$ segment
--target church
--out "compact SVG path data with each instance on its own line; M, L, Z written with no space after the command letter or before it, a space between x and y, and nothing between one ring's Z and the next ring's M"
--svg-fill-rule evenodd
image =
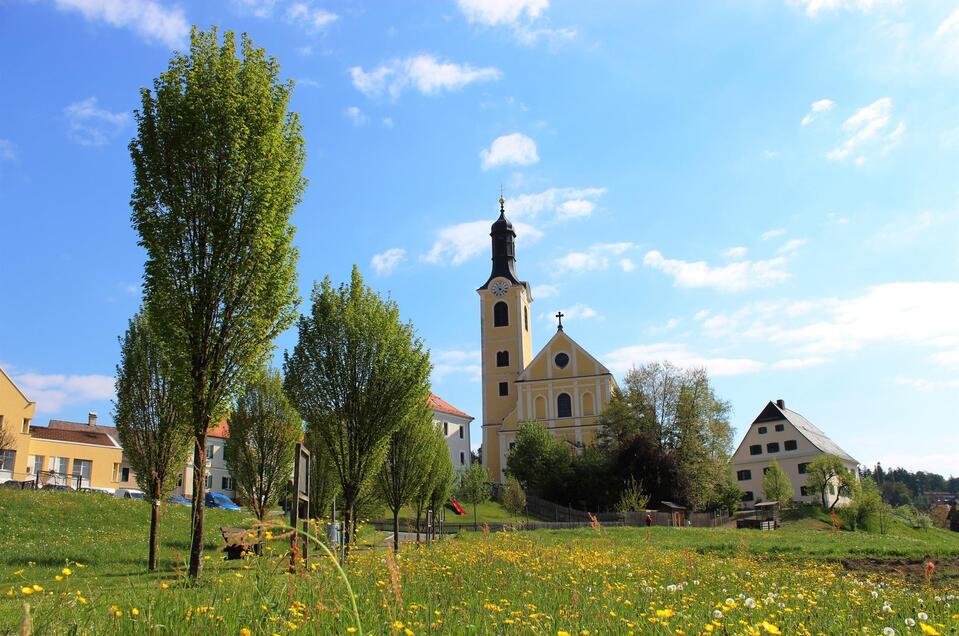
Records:
M492 251L492 270L487 280L479 289L481 320L483 461L493 482L505 482L506 458L513 445L520 424L531 421L541 422L553 436L567 442L572 449L592 444L599 430L598 415L609 402L617 383L612 373L565 332L559 312L556 332L537 354L533 356L530 309L533 300L529 282L520 280L516 272L515 232L505 213L505 200L500 196L500 215L491 227Z

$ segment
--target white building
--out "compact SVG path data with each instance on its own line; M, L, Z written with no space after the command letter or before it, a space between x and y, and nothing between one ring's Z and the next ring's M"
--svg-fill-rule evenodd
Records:
M209 431L207 435L206 462L206 492L221 493L233 499L236 494L234 481L229 472L226 461L226 440L229 435L229 426L226 420L223 420ZM184 469L182 477L173 493L177 495L182 495L188 498L192 497L193 487L193 459L192 452Z
M430 406L433 410L434 420L438 428L442 430L448 446L454 470L459 470L468 467L471 463L470 434L470 424L474 418L466 413L454 407L432 392L429 399Z
M835 443L822 431L797 412L787 409L783 400L768 403L752 424L732 457L731 464L733 476L745 493L743 501L746 506L763 500L763 474L773 459L777 461L791 481L794 490L793 500L810 503L821 502L820 493L806 487L806 467L816 458L825 454L839 457L850 471L857 475L858 462ZM840 505L846 498L839 496L835 486L831 486L827 498L827 505L838 497Z

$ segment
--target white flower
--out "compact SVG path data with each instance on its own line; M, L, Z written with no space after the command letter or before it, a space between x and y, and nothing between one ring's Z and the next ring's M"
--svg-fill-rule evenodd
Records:
M907 627L914 627L915 625L915 620L911 618L905 618L905 623Z
M731 604L735 602L733 598L732 597L728 597L724 600L727 605Z
M677 585L673 584L671 584L666 587L667 591L671 592L675 592L677 589Z
M796 597L798 600L802 600L804 599L804 595L801 593L800 593L796 595Z
M928 615L924 612L918 612L917 617L920 621L924 621L928 620Z
M878 592L876 591L872 591L871 594L873 598L877 598L878 596Z
M652 587L647 586L644 591L648 594L650 594L654 591Z
M718 609L717 609L713 611L713 618L717 619L721 619L724 615L722 611Z
M750 597L745 599L744 604L747 608L751 609L756 607L756 603L754 599Z
M882 631L883 636L895 636L895 630L891 627L886 626Z

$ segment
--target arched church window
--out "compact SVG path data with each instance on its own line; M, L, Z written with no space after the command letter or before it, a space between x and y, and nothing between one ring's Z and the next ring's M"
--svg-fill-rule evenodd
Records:
M509 351L498 351L496 354L496 367L509 367Z
M560 393L557 399L557 416L560 418L565 418L572 417L572 407L570 394L565 393Z
M506 302L500 301L495 304L493 309L494 327L509 326L509 321L508 314L509 310Z
M524 327L526 331L529 331L529 329L528 308L524 306Z

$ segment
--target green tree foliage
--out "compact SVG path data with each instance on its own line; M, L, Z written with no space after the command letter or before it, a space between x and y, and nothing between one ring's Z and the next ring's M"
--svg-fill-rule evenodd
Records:
M774 458L763 474L763 490L764 498L768 501L778 501L783 509L788 508L793 499L793 486L788 476Z
M206 434L211 425L226 412L230 400L248 376L263 364L272 348L274 338L294 321L297 293L291 216L306 184L301 175L305 154L298 116L287 111L293 83L279 81L279 64L243 35L238 58L234 34L226 32L220 45L216 29L206 32L193 29L189 54L175 53L167 70L154 81L153 88L141 90L141 109L135 113L139 133L130 145L135 183L132 199L132 221L147 255L144 280L145 308L186 396L194 440L193 520L189 575L197 578L202 561Z
M227 465L239 495L259 521L263 521L287 487L295 460L295 448L302 435L301 419L284 394L282 379L277 371L263 369L246 384L237 398L230 419L230 433L226 443Z
M637 512L645 510L649 500L649 495L644 492L641 484L631 477L622 492L619 500L617 504L617 511L624 514L628 513Z
M316 519L323 518L331 514L332 507L335 499L339 494L335 468L330 452L315 429L308 428L304 436L306 447L311 452L310 499L310 515Z
M392 435L384 460L380 469L377 484L379 495L393 514L393 548L397 553L400 549L399 532L399 512L404 505L414 502L417 495L429 481L430 471L435 460L435 429L429 404L425 400L419 408L411 409L406 419Z
M504 508L514 516L521 514L526 508L527 502L525 493L521 484L516 478L509 476L505 484L501 498L501 502Z
M151 571L156 570L160 502L173 488L186 462L192 436L191 429L181 392L173 381L172 369L146 317L141 312L130 321L126 334L121 340L121 359L116 371L116 396L114 418L124 455L135 472L138 484L152 504L151 513L148 566Z
M427 474L414 496L412 503L416 520L417 541L419 541L421 524L428 510L432 509L436 516L449 498L450 492L454 478L454 470L447 445L442 431L434 426L430 438Z
M872 531L884 531L885 520L883 516L888 514L889 509L887 505L883 503L879 487L872 478L859 481L851 481L847 488L850 502L838 510L845 527L854 531L860 529Z
M823 507L832 510L838 502L840 495L848 494L852 484L856 481L855 476L847 469L840 458L830 455L822 455L813 460L806 469L807 479L807 485L820 493ZM830 505L827 501L827 496L830 492L831 487L836 494Z
M489 477L485 468L480 464L472 464L467 468L459 472L454 495L461 501L472 505L473 512L474 528L477 524L477 505L490 500L492 492L488 481Z
M570 473L571 463L571 455L565 443L550 434L545 425L539 422L525 422L520 424L513 446L507 457L506 475L514 477L526 488L534 492L549 496L556 484L564 484Z
M329 451L343 504L345 537L348 546L355 529L357 505L365 495L375 491L375 481L394 432L404 423L414 420L412 414L421 411L429 396L429 355L411 325L400 321L398 305L390 300L385 300L364 284L358 269L354 266L350 283L334 287L328 277L313 289L311 315L301 317L298 324L298 341L292 352L285 354L285 387L288 395L308 426Z

